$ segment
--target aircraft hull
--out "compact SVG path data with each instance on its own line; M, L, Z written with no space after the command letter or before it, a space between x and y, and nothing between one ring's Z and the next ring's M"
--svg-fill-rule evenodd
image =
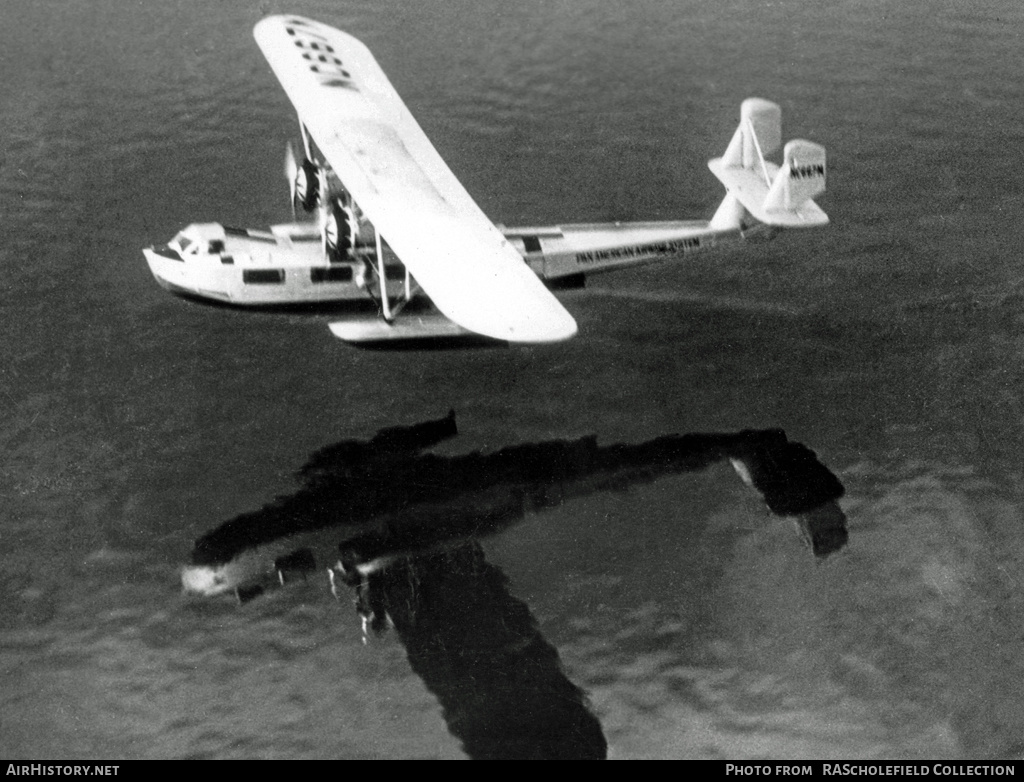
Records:
M169 245L142 250L153 276L162 288L177 294L246 307L316 304L368 300L367 283L376 290L376 280L369 268L376 266L374 244L359 244L350 262L326 264L318 241L310 241L306 224L290 228L305 231L302 241L290 241L286 225L269 232L226 230L218 224L192 225L183 233L197 237L194 244L218 243L218 252L190 253ZM559 226L499 228L539 278L550 282L657 262L670 262L744 237L739 229L715 230L706 221L666 221L656 222L569 224ZM400 296L404 287L404 269L385 244L384 250L390 296Z
M367 261L375 264L375 251L363 241L350 258L340 263L330 263L325 259L317 232L308 224L286 224L267 231L232 229L216 224L193 224L167 245L144 248L143 253L150 270L159 285L172 293L244 307L295 305L368 300L367 284L377 287L376 278L367 270ZM404 271L389 252L385 251L389 295L399 295L404 285Z
M300 265L300 258L278 256L262 268L254 271L269 273L263 276L247 276L245 266L216 268L198 261L176 261L168 259L147 248L143 251L152 274L159 285L167 291L180 295L200 298L238 306L263 306L351 301L364 301L367 297L362 268L351 264L344 267L352 272L350 280L313 283L313 275L327 267L321 265ZM400 286L388 285L398 291Z

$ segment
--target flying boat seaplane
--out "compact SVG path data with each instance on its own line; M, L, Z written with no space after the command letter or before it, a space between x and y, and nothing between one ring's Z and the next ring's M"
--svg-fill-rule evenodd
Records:
M309 304L371 299L380 317L357 317L330 323L331 332L350 343L366 343L475 336L513 343L554 343L574 336L578 326L549 288L581 284L587 276L622 268L680 258L755 234L772 236L780 229L823 226L829 219L812 199L826 189L826 158L823 146L798 139L785 144L781 166L766 159L781 146L781 108L768 100L751 98L741 103L740 122L724 155L709 162L709 168L726 188L726 195L711 220L569 224L512 228L493 225L468 194L434 148L365 45L347 33L302 17L281 14L261 20L253 30L257 42L298 114L303 156L300 162L288 147L285 166L293 206L315 214L315 220L277 225L265 230L232 228L216 223L191 224L166 244L142 251L158 284L179 294L244 306ZM426 297L436 310L405 307L415 297Z

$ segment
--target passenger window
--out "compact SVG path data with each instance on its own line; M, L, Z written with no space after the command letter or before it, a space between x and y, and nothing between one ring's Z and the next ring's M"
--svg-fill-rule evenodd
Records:
M524 236L523 238L524 248L526 252L541 252L541 247L539 239L537 236Z

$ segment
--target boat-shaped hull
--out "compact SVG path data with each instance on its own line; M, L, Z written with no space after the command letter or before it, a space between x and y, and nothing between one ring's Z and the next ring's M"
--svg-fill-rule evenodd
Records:
M373 245L359 244L344 262L328 262L323 253L318 231L308 224L287 224L264 231L227 228L218 224L193 224L166 245L145 248L143 252L150 270L159 285L176 294L243 306L263 306L324 303L367 300L367 285L377 291L377 281L369 267L377 262ZM405 283L404 267L385 249L385 270L389 294L398 295Z
M215 223L190 225L167 244L142 250L153 275L160 286L173 293L242 306L302 305L364 300L380 294L376 274L378 263L372 226L367 226L344 262L328 262L322 248L319 232L310 222L274 226L268 231L229 228ZM519 252L525 262L542 280L553 283L642 264L674 260L745 236L738 228L719 230L700 220L636 223L576 224L542 227L508 228L499 225L508 243ZM385 242L382 246L388 295L400 297L408 284L405 268Z

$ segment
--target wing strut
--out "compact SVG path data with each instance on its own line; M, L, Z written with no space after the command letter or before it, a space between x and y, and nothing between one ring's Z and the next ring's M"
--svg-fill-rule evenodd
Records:
M402 293L393 300L389 294L387 286L388 282L383 249L383 240L381 234L374 229L375 236L376 262L365 261L367 271L375 275L378 283L378 290L376 294L368 284L364 289L379 307L382 320L389 326L394 325L397 317L405 307L420 291L420 287L407 267L403 264L404 272L404 284Z
M313 160L312 156L308 134L305 125L300 116L299 119L300 132L306 159L309 160Z
M391 312L388 293L380 231L374 230L375 235L378 271L378 278L383 318L386 322L391 323L395 317Z

